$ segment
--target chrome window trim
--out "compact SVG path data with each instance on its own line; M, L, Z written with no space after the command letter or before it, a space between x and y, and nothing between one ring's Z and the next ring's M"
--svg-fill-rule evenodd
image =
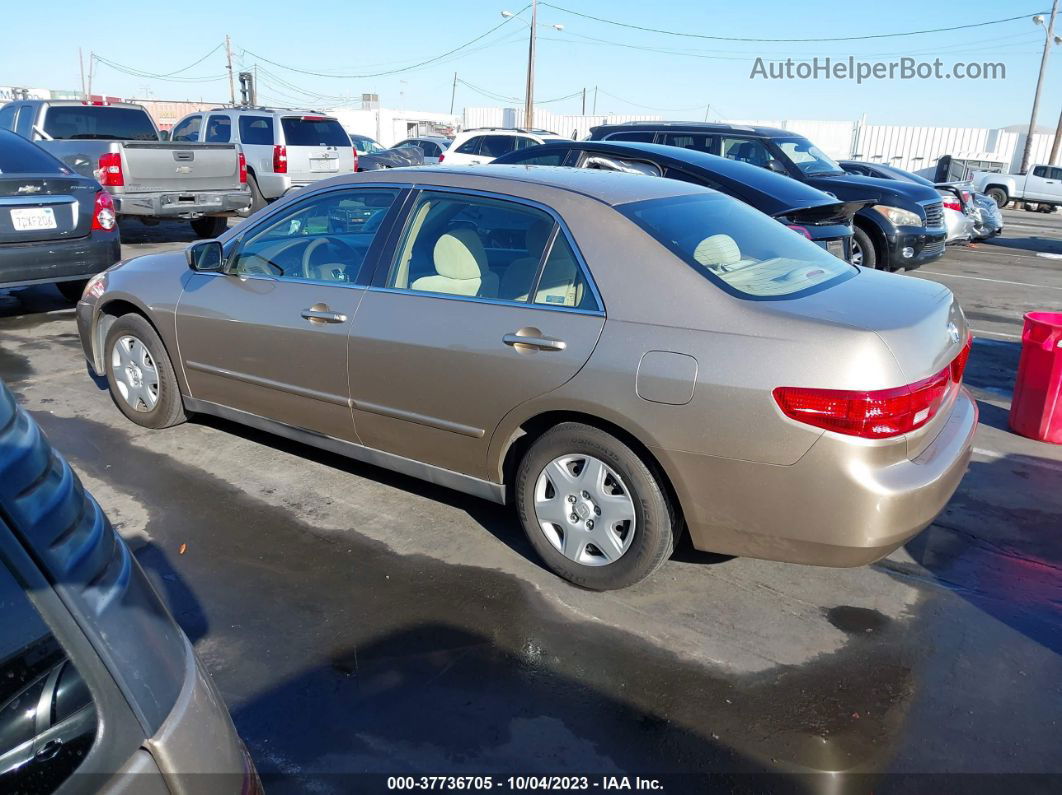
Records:
M569 313L594 316L605 317L605 312L597 309L592 310L572 307L533 303L483 297L440 293L408 289L377 286L370 286L366 288L371 292L396 294L486 304L517 308Z
M588 266L565 221L554 209L534 200L480 189L413 183L409 186L413 192L410 204L396 240L392 257L383 276L387 279L400 249L399 242L404 241L416 202L423 191L442 192L475 196L505 202L521 204L546 213L553 219L556 227L564 233L566 240L574 254L584 281L590 289L597 305L596 309L586 309L545 305L533 303L531 292L525 301L494 299L475 296L460 296L384 286L370 286L372 290L434 296L514 306L546 307L552 310L575 311L582 314L606 315L606 307ZM552 233L536 271L533 285L537 285L544 264L557 235Z

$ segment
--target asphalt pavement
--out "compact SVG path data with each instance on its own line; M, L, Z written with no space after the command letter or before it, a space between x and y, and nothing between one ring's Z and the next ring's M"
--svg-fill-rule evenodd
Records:
M0 302L0 374L67 457L134 549L214 677L270 791L344 792L356 788L347 774L720 773L791 773L812 770L843 774L795 782L835 790L848 774L858 790L935 791L1001 781L956 774L1062 774L1062 448L1015 436L1005 424L1018 360L1023 311L1062 308L1062 216L1008 210L1003 238L954 250L913 276L942 282L960 296L976 337L966 379L982 410L974 461L956 495L932 527L877 565L840 570L713 556L684 547L654 577L630 589L602 594L582 591L549 574L537 561L510 510L219 420L199 419L167 431L148 431L126 421L85 367L71 309L51 287L18 291ZM122 224L125 256L183 246L193 238L186 226ZM1059 779L1024 778L1023 786L1058 789Z

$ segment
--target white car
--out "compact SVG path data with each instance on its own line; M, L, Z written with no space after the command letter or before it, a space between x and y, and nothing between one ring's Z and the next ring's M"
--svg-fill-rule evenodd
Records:
M450 165L469 165L490 163L495 159L516 150L527 148L553 140L568 140L561 136L547 130L514 128L499 128L489 127L468 129L458 133L448 149L440 155L438 162Z

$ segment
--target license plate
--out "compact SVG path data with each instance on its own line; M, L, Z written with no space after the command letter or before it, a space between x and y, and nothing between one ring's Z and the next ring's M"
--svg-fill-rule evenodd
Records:
M338 158L310 158L310 167L312 172L338 172Z
M840 259L845 259L844 245L842 240L835 240L827 240L827 251Z
M12 225L15 231L31 231L57 228L53 209L49 207L29 208L11 209L10 213Z

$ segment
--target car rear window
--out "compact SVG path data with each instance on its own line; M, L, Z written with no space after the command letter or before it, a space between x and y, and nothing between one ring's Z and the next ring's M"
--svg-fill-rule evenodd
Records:
M857 270L794 231L744 204L721 194L705 193L693 195L643 201L617 207L619 211L642 228L673 253L711 281L733 295L742 298L761 300L792 298L822 289L856 275Z
M56 159L35 144L12 133L0 131L0 174L68 174L73 173Z
M54 139L70 140L74 139L133 140L154 141L159 139L147 111L137 108L123 108L104 106L54 106L48 108L44 123L44 131Z
M319 117L286 117L281 120L286 146L324 146L351 147L350 139L339 122L334 119Z
M274 145L274 127L272 118L263 116L239 116L239 131L241 143L249 145Z

